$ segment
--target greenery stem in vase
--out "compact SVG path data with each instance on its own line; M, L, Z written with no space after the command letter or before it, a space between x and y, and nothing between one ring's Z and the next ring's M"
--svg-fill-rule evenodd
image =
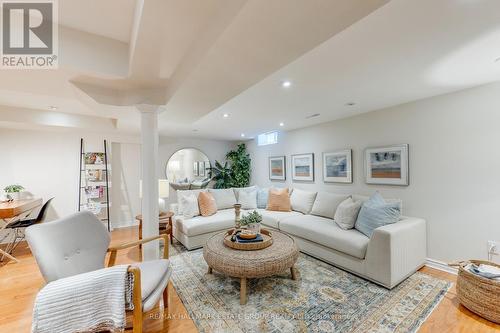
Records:
M241 228L242 227L246 227L251 230L257 232L255 233L260 233L260 224L262 221L262 217L258 212L254 210L254 211L248 214L243 216L240 221Z
M5 186L4 191L9 199L15 199L19 200L20 198L20 191L21 193L24 189L24 187L20 185L16 184L13 185Z

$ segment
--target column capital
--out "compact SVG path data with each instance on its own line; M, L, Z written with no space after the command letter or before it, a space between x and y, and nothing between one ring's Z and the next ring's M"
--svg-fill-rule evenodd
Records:
M141 112L142 113L155 113L159 114L162 110L162 105L146 104L136 104L135 106L137 110Z

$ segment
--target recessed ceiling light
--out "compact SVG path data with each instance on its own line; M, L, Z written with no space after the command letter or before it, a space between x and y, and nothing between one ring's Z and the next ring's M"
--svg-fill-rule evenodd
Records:
M51 105L47 107L49 108L47 109L52 110L56 110L59 108L56 106Z
M224 118L228 118L229 116L229 114L225 113L223 115Z
M354 106L357 104L353 102L349 102L345 104L347 105L345 106Z
M319 113L315 113L315 114L310 115L305 118L307 119L314 118L320 116L320 114Z
M198 132L198 129L194 129L191 131L195 132Z
M283 121L282 123L281 121L279 124L280 127L283 127L284 125Z
M292 81L286 80L282 82L282 87L286 88L290 87L292 83L290 82Z
M241 133L241 137L245 137L245 134L243 133Z

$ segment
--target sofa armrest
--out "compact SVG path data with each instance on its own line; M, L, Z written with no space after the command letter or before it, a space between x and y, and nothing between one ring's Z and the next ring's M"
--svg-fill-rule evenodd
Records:
M426 257L426 223L424 219L409 217L404 217L399 222L381 227L376 229L373 234L368 245L366 257L366 275L380 282L388 288L392 288L421 267L425 263Z

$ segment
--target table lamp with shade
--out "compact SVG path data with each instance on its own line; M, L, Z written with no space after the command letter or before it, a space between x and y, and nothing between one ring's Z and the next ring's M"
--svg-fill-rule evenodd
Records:
M160 213L166 210L165 205L165 198L169 198L169 183L167 179L160 179L158 180L159 198L159 205ZM143 195L142 194L142 180L140 180L140 182L139 195L142 200Z

